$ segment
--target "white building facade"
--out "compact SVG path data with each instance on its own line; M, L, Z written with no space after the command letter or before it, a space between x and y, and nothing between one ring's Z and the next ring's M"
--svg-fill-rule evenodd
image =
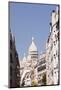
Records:
M46 74L47 81L47 85L55 85L59 84L59 64L60 66L59 62L60 58L59 60L59 11L57 6L56 11L53 10L51 16L50 30L50 34L47 41L46 48L46 64L47 76Z
M37 68L38 72L38 85L46 85L46 52L43 52L45 53L41 53L39 56L39 59ZM44 80L43 81L43 79L44 79Z

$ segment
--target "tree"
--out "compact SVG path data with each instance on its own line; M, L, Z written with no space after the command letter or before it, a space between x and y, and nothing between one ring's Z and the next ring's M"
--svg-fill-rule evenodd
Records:
M45 84L46 86L46 74L43 74L42 82L44 86Z
M37 86L37 82L34 80L32 80L32 86Z

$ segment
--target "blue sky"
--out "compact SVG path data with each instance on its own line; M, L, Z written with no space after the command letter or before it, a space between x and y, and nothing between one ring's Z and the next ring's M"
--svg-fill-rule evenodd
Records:
M52 10L55 10L56 9L56 5L50 5L36 4L20 3L15 3L11 2L10 5L10 25L11 31L15 37L16 43L16 48L20 58L24 57L23 56L25 52L27 56L29 46L31 43L31 42L33 36L35 38L35 42L37 46L39 53L44 51L45 49L47 39L49 34L50 28L49 24L51 21L51 14Z

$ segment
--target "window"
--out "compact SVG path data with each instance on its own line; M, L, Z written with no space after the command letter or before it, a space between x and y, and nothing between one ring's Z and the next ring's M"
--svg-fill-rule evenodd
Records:
M53 77L53 69L51 72L51 73Z
M51 63L53 60L53 56L51 59Z
M56 45L55 40L54 43L53 41L54 45Z
M55 73L56 75L56 72Z
M10 76L12 76L12 66L10 66Z
M10 79L10 87L12 87L12 79Z
M56 56L57 54L57 49L56 51Z
M55 58L55 53L54 56Z
M37 56L31 56L31 58L37 58Z
M10 40L10 49L12 49L12 40Z
M51 51L53 47L53 46L52 44L51 47Z
M39 65L43 64L47 61L45 60L41 60L43 61L39 62Z
M57 36L58 38L59 41L59 31Z
M55 30L54 31L55 33Z
M54 53L54 57L56 60L56 55Z
M26 77L29 78L29 76Z
M49 75L48 76L49 78Z
M12 63L13 62L12 55L10 52L10 62Z
M55 35L56 40L57 38L56 33Z
M58 53L58 60L60 60L60 57Z
M56 38L56 42L57 44L57 40Z
M38 71L42 71L42 70L46 69L46 65L42 65L44 66L40 66L38 69Z

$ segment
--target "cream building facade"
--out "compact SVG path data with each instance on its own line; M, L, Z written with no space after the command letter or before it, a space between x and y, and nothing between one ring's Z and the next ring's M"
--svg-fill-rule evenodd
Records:
M38 72L38 85L46 85L46 52L44 52L39 55L39 59L37 68Z
M50 34L47 41L46 48L46 64L47 76L46 74L47 81L47 85L55 85L59 84L59 64L60 66L59 61L59 11L57 6L56 11L53 10L51 16L50 30Z

